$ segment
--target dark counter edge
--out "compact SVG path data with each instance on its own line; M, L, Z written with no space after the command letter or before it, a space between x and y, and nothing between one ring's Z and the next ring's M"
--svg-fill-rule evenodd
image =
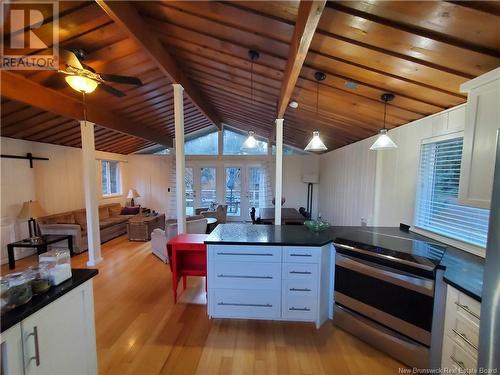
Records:
M72 290L76 288L97 275L99 271L96 269L72 269L72 277L64 282L57 286L53 286L47 293L33 297L27 304L20 306L2 315L0 319L1 332L5 331L28 317Z
M443 281L477 301L481 303L481 294L459 284L446 275L446 271L451 272L453 267L445 264L445 257L452 257L456 258L456 252L455 255L449 254L445 254L437 268L444 270L444 274ZM297 241L271 241L267 242L261 241L250 241L244 243L247 245L271 245L294 246L307 246L320 247L331 243L334 244L335 239L331 237L329 238L324 238L313 244ZM389 229L397 232L401 234L405 233L408 239L416 239L440 245L449 248L471 255L473 255L462 250L458 249L444 243L414 232L401 231L398 227L380 227L380 229ZM205 243L211 245L219 244L228 245L242 245L241 241L206 240ZM356 227L363 230L370 229L375 229L375 227ZM341 227L345 230L353 230L355 227Z
M444 282L450 285L461 292L472 298L480 303L482 302L482 297L460 285L450 280L445 276L444 275L443 280Z

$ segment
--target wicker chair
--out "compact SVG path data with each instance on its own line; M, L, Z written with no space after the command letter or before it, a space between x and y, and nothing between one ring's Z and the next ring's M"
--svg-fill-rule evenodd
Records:
M227 210L228 206L226 205L218 205L215 211L201 211L200 214L204 216L202 217L209 218L216 218L218 224L225 224L227 221Z

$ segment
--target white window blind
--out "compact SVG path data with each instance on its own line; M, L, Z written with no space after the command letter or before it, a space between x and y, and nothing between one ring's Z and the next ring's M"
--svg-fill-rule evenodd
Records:
M415 212L415 226L444 236L482 247L486 247L489 214L489 210L458 205L458 193L463 141L463 137L422 144Z

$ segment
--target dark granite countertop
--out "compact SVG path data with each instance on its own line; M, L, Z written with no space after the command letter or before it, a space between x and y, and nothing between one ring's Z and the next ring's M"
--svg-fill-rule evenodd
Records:
M20 306L6 313L1 316L1 333L18 323L62 296L97 275L98 271L94 269L72 269L72 277L57 286L51 287L47 293L33 297L27 304Z
M209 236L205 242L209 244L240 244L263 245L306 246L321 246L334 242L336 238L351 235L355 232L364 232L369 231L376 234L394 237L399 240L416 240L445 247L445 253L440 262L439 267L445 269L444 281L480 302L483 278L484 259L474 255L418 234L401 230L397 227L360 227L346 226L340 227L334 226L321 233L313 233L304 226L294 225L281 226L267 225L237 224L219 224Z

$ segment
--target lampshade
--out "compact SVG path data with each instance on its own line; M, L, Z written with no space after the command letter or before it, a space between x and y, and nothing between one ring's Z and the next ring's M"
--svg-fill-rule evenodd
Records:
M253 131L248 131L248 136L244 143L242 144L241 148L242 150L249 149L253 149L257 147L257 142L254 135L255 135L255 132Z
M79 92L83 92L87 94L93 92L96 88L98 84L97 82L89 78L82 76L74 75L70 75L65 77L66 82L75 90Z
M371 147L370 146L370 150L377 150L392 149L397 148L397 146L388 135L387 133L387 129L381 129L378 137Z
M307 151L312 151L316 152L325 151L327 150L327 148L319 136L319 131L313 131L313 137L309 143L307 145L304 150Z
M307 183L311 183L315 184L319 183L319 175L317 174L305 174L303 175L302 176L302 182Z
M132 188L132 189L129 190L127 198L129 199L136 198L140 197L140 194L136 191L137 190Z
M42 216L46 214L37 201L33 201L29 200L31 201L24 202L21 210L19 214L18 213L18 218L22 220L28 220L32 218L37 218Z

